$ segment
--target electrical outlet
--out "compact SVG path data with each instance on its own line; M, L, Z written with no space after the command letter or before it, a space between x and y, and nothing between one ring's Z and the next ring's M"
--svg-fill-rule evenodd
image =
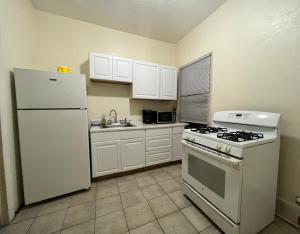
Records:
M300 206L300 196L296 196L296 204Z

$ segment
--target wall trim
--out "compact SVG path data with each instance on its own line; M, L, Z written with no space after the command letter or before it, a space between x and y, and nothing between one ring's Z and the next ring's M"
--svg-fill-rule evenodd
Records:
M279 197L277 197L276 208L276 215L280 217L298 228L300 228L300 227L298 224L298 217L300 217L300 206L299 206L284 199Z

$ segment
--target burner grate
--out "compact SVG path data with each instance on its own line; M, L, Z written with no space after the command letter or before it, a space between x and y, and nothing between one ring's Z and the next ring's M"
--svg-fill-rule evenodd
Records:
M222 133L218 133L217 136L219 138L225 139L231 141L238 142L242 142L252 140L260 139L264 137L263 134L259 133L248 132L240 131L235 131L237 132Z
M227 132L227 128L213 127L201 127L199 128L192 128L191 131L202 134L216 133L221 132Z

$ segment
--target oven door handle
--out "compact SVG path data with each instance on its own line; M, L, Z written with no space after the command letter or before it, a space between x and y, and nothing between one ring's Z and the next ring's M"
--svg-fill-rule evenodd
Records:
M221 155L215 154L206 150L202 147L192 145L194 144L192 143L187 143L186 141L182 140L182 144L188 148L193 149L191 150L197 151L213 159L221 162L231 166L235 168L240 168L240 164L241 160L233 158L226 157Z

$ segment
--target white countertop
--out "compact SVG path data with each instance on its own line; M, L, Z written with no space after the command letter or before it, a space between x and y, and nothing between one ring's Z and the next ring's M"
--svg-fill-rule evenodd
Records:
M134 127L124 127L106 128L101 128L98 126L94 126L90 128L90 132L92 133L99 132L107 132L124 131L137 130L161 128L177 127L189 125L187 123L183 123L177 122L176 123L162 124L149 124L137 123L133 123Z

